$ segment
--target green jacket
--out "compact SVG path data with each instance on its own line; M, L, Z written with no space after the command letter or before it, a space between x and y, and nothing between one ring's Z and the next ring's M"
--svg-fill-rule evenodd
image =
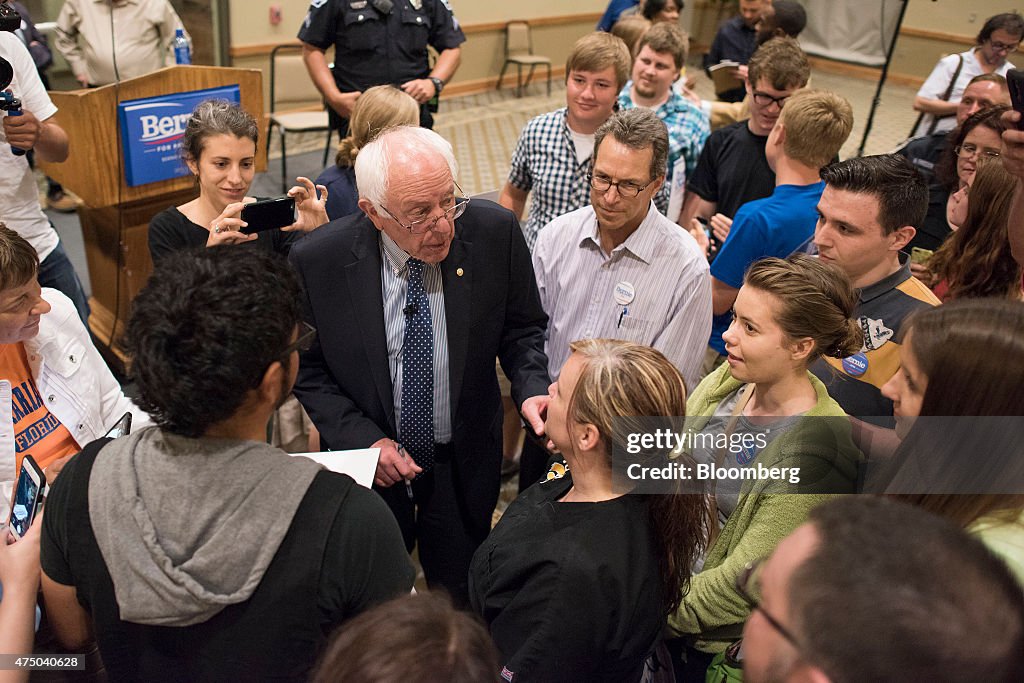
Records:
M743 624L751 608L735 589L735 580L747 563L769 555L780 540L805 521L811 509L835 495L854 492L861 455L851 440L849 421L841 407L829 396L825 387L813 374L807 373L817 395L816 405L790 429L770 442L755 460L767 467L800 467L801 484L791 484L766 480L746 480L743 484L737 506L706 555L703 570L691 578L689 590L678 610L669 617L669 628L676 635L693 637L695 648L708 652L718 652L741 636ZM687 402L687 428L698 432L705 427L721 401L741 388L742 383L732 377L729 366L725 363L701 382ZM806 488L813 481L813 493L793 493Z

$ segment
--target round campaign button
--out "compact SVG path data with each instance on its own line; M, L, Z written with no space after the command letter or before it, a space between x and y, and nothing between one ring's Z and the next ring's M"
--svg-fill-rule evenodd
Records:
M858 353L842 360L842 366L844 371L851 376L858 377L864 374L868 368L868 359L864 353Z
M635 297L635 288L630 282L624 281L619 281L614 288L614 300L619 305L625 306L631 303Z

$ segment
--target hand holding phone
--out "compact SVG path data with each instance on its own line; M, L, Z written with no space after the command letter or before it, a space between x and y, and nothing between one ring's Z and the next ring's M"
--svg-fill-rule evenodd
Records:
M245 205L245 202L234 202L227 205L220 214L208 226L209 234L206 245L208 247L236 244L256 240L258 236L254 234L246 234L241 231L244 226L241 212Z
M716 235L710 219L702 216L696 216L694 219L700 224L707 238L707 253L709 261L713 260L722 244L722 241Z
M710 256L710 232L707 225L707 220L701 217L696 217L690 220L692 221L688 230L692 237L696 240L698 246L706 258Z
M12 535L17 539L22 538L28 531L36 515L41 507L43 499L43 493L46 483L46 476L30 454L23 456L22 465L14 492L11 508L9 523Z
M1016 126L1018 130L1024 131L1024 70L1018 69L1010 69L1006 74L1006 79L1011 99L1013 109L1021 115L1017 122Z
M31 631L34 621L33 614L38 615L36 606L41 572L40 561L40 548L42 513L40 513L24 535L16 540L8 531L0 541L0 585L2 589L4 604L10 597L12 604L16 601L22 605L22 617L18 620L26 630L27 641L31 643Z
M287 194L295 200L296 214L296 222L282 230L289 231L310 232L330 221L326 208L328 189L323 185L316 185L306 177L299 176L296 180L298 184L292 187Z
M934 251L917 247L912 247L910 261L915 264L926 265L927 263L934 253Z

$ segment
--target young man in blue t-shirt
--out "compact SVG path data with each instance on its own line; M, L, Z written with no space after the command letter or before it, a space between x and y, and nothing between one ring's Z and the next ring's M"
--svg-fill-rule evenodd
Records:
M825 185L819 177L820 169L834 159L850 133L853 121L852 109L848 101L838 94L817 90L803 90L789 98L779 120L770 133L765 148L766 158L776 177L776 187L771 196L744 204L736 214L729 234L711 268L714 319L705 369L710 372L724 353L723 335L731 321L731 310L747 268L758 259L771 256L784 257L809 245L813 236L817 219L817 205Z

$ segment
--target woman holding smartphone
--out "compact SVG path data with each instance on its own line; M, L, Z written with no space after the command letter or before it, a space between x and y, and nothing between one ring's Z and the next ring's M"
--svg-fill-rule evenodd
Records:
M286 255L297 238L329 221L325 209L327 190L322 186L316 187L308 178L298 177L298 183L287 193L295 202L297 219L293 224L277 229L248 234L239 231L247 225L241 216L244 205L256 200L248 195L255 173L255 161L259 128L255 119L237 105L221 100L209 100L199 104L189 118L183 138L182 152L187 165L197 179L200 191L199 197L182 205L166 209L151 220L148 237L150 252L154 262L171 252L186 248L227 244L255 243L258 247Z
M701 438L696 443L741 444L719 448L694 448L695 461L741 472L748 468L777 469L778 478L717 479L712 496L716 510L712 523L712 542L678 610L669 616L669 631L684 640L686 650L685 681L703 681L710 659L739 637L751 607L736 589L736 580L747 563L769 555L779 541L804 521L810 509L836 494L854 492L859 456L851 440L849 419L808 367L822 355L844 358L860 349L863 337L858 323L850 318L858 300L846 275L808 255L793 255L787 259L765 258L749 267L734 306L734 320L723 336L728 360L704 379L687 401L688 428ZM798 471L798 483L781 471Z
M148 415L129 400L96 349L70 300L58 290L39 287L37 280L39 262L35 249L17 233L0 222L0 396L6 397L0 403L0 519L7 520L12 490L22 467L23 457L28 453L46 473L47 480L52 481L66 461L90 442L101 437L126 413L131 413L137 426L142 427L152 423Z
M6 655L20 655L27 656L32 654L37 616L37 601L40 582L40 540L41 516L39 514L26 535L14 542L9 543L7 528L0 527L0 614L0 651ZM22 683L29 679L29 669L0 669L0 683Z

